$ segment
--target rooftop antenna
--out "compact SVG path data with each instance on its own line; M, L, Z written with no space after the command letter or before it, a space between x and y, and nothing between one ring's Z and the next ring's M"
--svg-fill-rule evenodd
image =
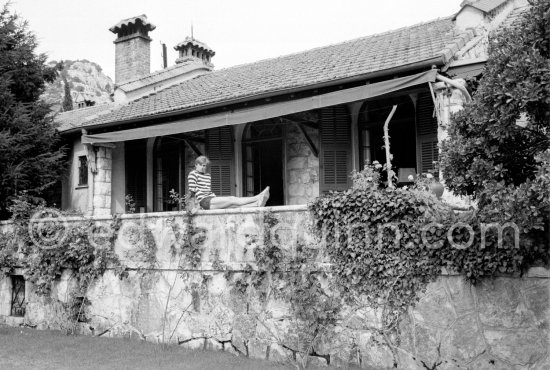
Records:
M193 25L191 22L191 39L194 40L193 31Z

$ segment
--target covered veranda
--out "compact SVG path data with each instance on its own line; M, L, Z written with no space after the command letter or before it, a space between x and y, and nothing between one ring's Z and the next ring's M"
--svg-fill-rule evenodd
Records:
M97 178L111 180L112 213L126 212L125 197L130 194L136 202L136 212L177 211L179 207L170 196L171 189L181 195L186 193L186 178L197 156L203 154L211 159L212 190L218 195L248 196L258 192L268 184L271 188L271 197L267 206L294 205L305 204L319 195L330 190L344 190L350 187L350 173L375 160L383 162L387 159L382 140L382 126L393 106L398 106L390 122L392 162L396 169L406 169L405 173L418 173L430 171L438 157L437 139L438 127L434 103L435 95L431 86L437 79L437 70L433 69L425 72L304 97L297 94L279 99L264 99L261 104L204 115L134 128L82 134L82 141L88 148L99 147L110 154L112 163L103 169L99 167L95 170L112 172ZM102 192L92 189L94 197Z

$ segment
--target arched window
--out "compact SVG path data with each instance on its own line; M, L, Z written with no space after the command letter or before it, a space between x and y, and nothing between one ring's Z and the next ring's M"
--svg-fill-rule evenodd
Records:
M267 206L284 205L285 201L284 184L284 170L283 163L284 159L283 148L284 125L274 120L266 120L262 121L249 123L244 131L242 140L243 146L243 174L244 196L252 196L258 193L267 186L270 186L270 197Z

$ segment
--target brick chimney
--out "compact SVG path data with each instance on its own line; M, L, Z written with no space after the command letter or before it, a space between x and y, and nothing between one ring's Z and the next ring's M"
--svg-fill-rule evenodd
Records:
M115 84L120 85L118 84L150 74L150 42L153 40L148 36L148 32L154 30L156 26L148 22L146 14L144 14L139 16L134 17L123 20L109 29L109 30L117 35L117 39L114 41L115 47Z

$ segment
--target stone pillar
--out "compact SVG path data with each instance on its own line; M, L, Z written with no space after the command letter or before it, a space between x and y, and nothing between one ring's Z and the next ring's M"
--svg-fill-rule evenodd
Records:
M439 144L446 139L448 135L447 128L450 123L451 114L455 113L462 110L467 101L467 99L460 90L455 87L451 86L444 82L439 82L432 85L435 98L435 112L437 116L438 126L438 132L437 136ZM443 197L448 203L461 206L467 206L471 205L471 200L467 197L460 197L455 195L447 189L446 190ZM463 79L452 80L465 87L467 82ZM445 185L445 180L440 169L439 177L441 182Z
M466 99L460 90L443 82L434 83L433 86L435 97L435 106L438 123L438 142L443 141L447 136L447 127L450 122L451 113L455 113L461 110L466 102ZM466 82L462 79L457 79L452 81L454 81L463 86L466 86Z
M111 185L112 163L112 148L108 147L97 147L93 149L96 151L96 172L93 176L93 215L111 215L111 191L112 193Z

